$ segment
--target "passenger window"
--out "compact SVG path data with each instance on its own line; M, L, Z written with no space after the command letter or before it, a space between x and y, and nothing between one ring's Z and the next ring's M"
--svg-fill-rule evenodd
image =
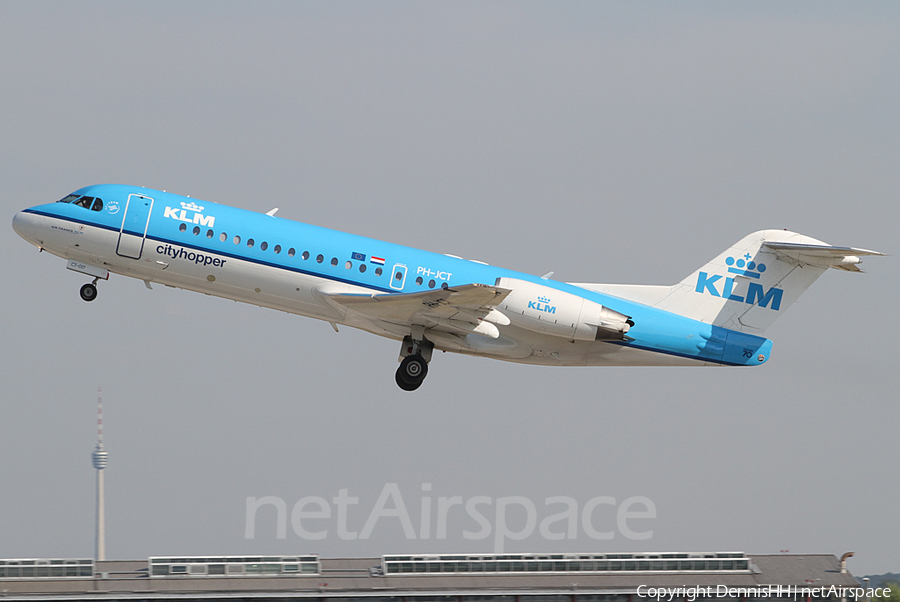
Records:
M260 244L260 249L263 251L267 250L268 246L268 243L264 241Z
M416 284L418 285L422 285L423 281L423 278L421 277L417 277L416 280ZM398 279L399 281L399 278Z
M208 239L212 239L214 235L214 231L211 229L209 229L206 234L206 235Z
M96 198L91 208L94 211L101 211L103 208L103 203L101 199L97 198Z
M220 241L225 242L227 239L227 234L224 232L223 231L220 235Z
M290 248L288 252L288 256L292 257L295 256L295 250L294 248Z
M321 263L320 264L324 261L324 256L321 254L319 254L316 258L317 263Z
M331 261L331 265L333 266L337 266L338 262L338 259L335 257L333 257Z
M367 267L365 263L360 263L359 267L359 271L362 273L366 272Z
M352 261L348 261L350 260L346 261L345 266L346 269L349 270L352 268Z
M187 228L185 223L181 223L179 227L179 231L181 232L185 232Z
M308 260L310 256L309 252L307 251L305 251L301 254L301 258L304 260Z
M201 230L199 226L195 226L193 229L193 234L198 236Z
M383 272L383 270L380 266L375 269L375 273L377 276L381 276Z
M434 288L436 284L435 280L431 279L433 280L429 280L428 284L429 288Z
M275 254L280 254L281 250L282 250L280 245L276 245L273 250Z
M234 244L240 244L241 241L241 237L239 235L235 235L233 239Z
M247 241L247 245L250 249L251 248L254 246L254 239L250 238Z

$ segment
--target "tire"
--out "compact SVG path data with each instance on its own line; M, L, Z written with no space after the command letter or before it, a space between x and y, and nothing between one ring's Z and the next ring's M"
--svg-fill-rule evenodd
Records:
M414 391L421 385L421 381L417 383L413 384L407 383L401 376L399 368L395 373L395 380L398 386L405 391Z
M97 296L97 287L93 284L89 283L82 286L80 290L80 295L83 300L87 302L93 301Z
M421 384L427 375L428 368L427 364L421 355L415 354L407 356L403 359L398 370L399 379L400 378L409 384Z

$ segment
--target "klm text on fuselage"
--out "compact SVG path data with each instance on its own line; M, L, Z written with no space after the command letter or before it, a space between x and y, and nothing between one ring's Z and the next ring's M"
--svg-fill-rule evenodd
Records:
M215 223L215 217L204 215L201 213L204 208L193 203L187 203L181 202L182 207L179 209L166 206L164 210L164 217L187 223L191 223L212 228Z

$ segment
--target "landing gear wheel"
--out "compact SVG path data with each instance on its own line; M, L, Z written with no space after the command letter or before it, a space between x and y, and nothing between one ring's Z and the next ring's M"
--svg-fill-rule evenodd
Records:
M395 373L395 380L398 386L405 391L414 391L420 386L421 382L414 384L410 384L403 380L400 373L399 368Z
M82 286L80 290L80 295L83 300L87 302L93 301L97 296L98 292L96 287L93 283L89 283Z
M402 360L399 369L399 373L404 380L411 383L416 381L421 382L427 376L427 364L420 354L414 354L406 357Z
M396 373L395 378L398 385L403 389L409 391L417 389L422 383L427 374L427 362L423 359L421 355L414 354L408 356L403 359Z

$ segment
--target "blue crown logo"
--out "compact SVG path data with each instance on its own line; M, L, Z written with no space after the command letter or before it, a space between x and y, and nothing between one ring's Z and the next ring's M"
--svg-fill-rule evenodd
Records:
M182 208L189 211L199 212L203 212L204 207L198 205L193 202L188 203L182 202L181 203Z
M747 252L742 258L727 257L725 262L728 267L728 272L746 276L757 279L759 279L761 274L766 271L766 265L762 263L757 263L751 260L752 256Z
M546 303L548 304L550 303L550 299L546 297L540 296L538 298L538 302L542 303Z

